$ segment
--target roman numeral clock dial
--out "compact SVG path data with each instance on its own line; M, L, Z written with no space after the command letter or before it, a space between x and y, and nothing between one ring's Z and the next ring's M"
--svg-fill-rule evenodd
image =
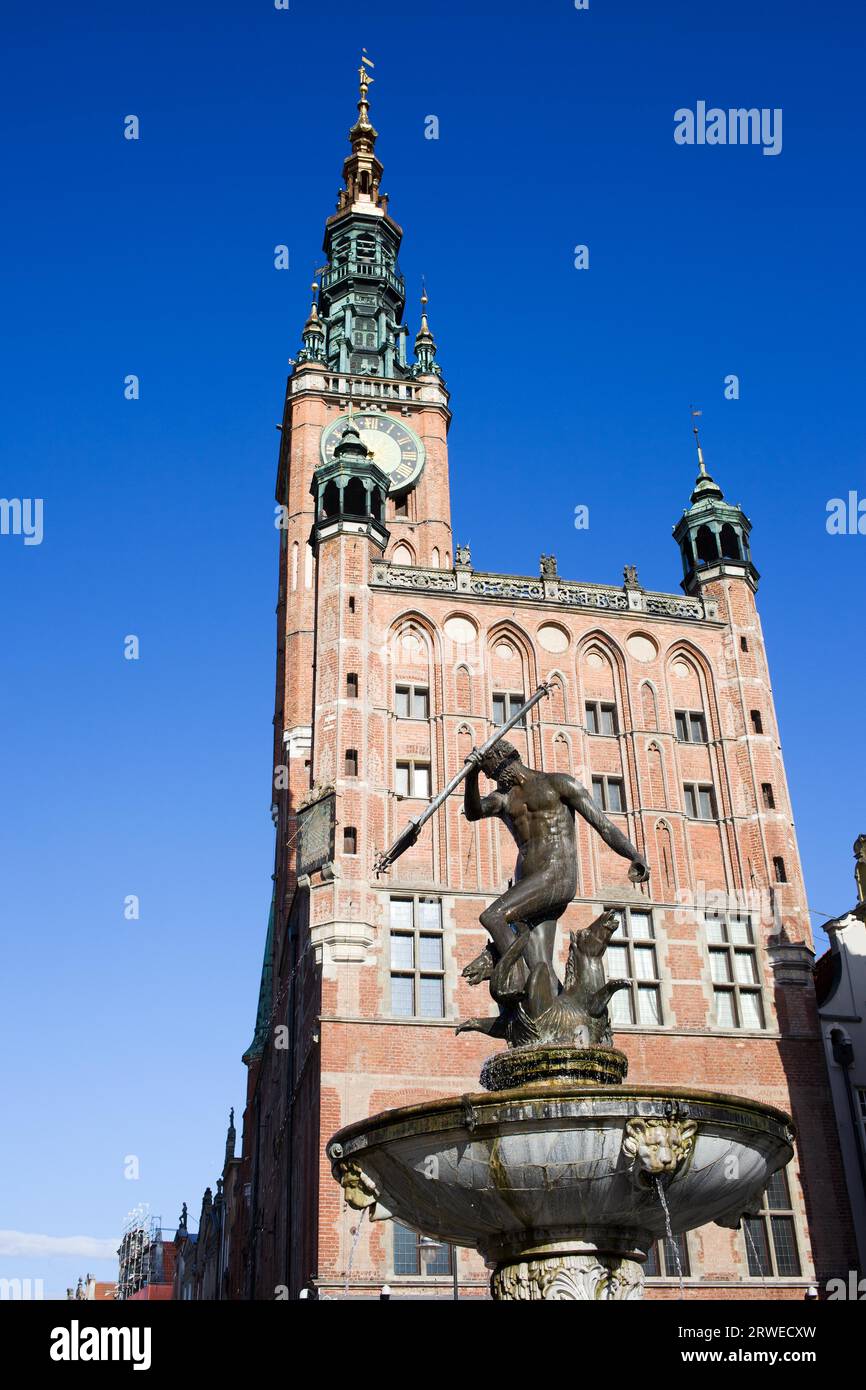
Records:
M423 442L405 422L377 412L353 415L354 423L366 448L370 451L376 463L389 478L389 493L393 495L407 490L416 484L424 466L426 456ZM324 462L331 461L349 418L347 414L338 417L324 428L321 439L321 454Z

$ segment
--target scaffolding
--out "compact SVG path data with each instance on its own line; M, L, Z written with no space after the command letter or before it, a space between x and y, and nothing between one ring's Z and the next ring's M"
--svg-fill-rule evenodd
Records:
M150 1282L151 1250L159 1234L159 1222L151 1216L148 1204L140 1204L129 1212L124 1224L122 1238L118 1252L119 1264L116 1298L120 1300L129 1299Z

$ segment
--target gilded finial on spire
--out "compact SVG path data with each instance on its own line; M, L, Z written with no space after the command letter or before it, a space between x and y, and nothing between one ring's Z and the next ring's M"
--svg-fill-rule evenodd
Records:
M368 124L368 87L375 80L367 70L375 66L372 60L367 57L366 48L362 48L362 55L358 71L359 81L359 119L361 124Z

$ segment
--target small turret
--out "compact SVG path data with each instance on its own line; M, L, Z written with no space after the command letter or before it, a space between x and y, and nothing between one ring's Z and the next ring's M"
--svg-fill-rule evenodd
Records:
M697 593L703 583L725 575L744 578L753 590L757 590L759 574L752 562L749 543L751 523L740 507L726 502L721 488L706 469L696 423L693 428L696 442L699 470L690 499L691 504L672 531L680 548L684 573L682 588L689 594ZM702 412L692 411L694 417Z
M376 462L362 440L351 415L331 460L321 465L314 474L310 490L316 500L316 519L314 536L317 546L323 539L340 532L350 531L369 535L383 551L390 536L384 524L385 504L389 483L388 476Z

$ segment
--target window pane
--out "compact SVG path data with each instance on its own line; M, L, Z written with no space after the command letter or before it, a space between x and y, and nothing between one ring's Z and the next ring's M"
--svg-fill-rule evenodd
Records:
M395 786L397 794L403 796L408 796L409 792L409 765L398 763L396 769L396 781Z
M688 741L688 726L686 714L682 712L676 712L675 717L676 737L683 741Z
M601 711L601 729L603 734L612 735L616 733L614 711L611 706L602 706Z
M409 691L407 687L398 687L396 691L396 712L398 717L407 717L409 713Z
M790 1194L785 1169L781 1169L772 1175L768 1183L766 1192L768 1205L771 1210L791 1210Z
M421 764L416 764L414 768L414 776L413 795L416 797L422 797L427 798L430 794L430 770L428 766Z
M413 988L413 977L391 976L391 1010L393 1015L400 1017L412 1017L414 1013Z
M608 970L608 978L629 978L630 972L627 946L610 944L605 954Z
M731 969L728 951L710 951L711 977L713 981L724 983L731 981Z
M743 1221L744 1237L750 1275L754 1277L770 1276L772 1272L767 1244L765 1225L763 1219L745 1217Z
M690 1264L689 1259L687 1237L685 1233L681 1233L673 1238L673 1242L666 1240L665 1245L666 1254L671 1245L674 1245L679 1256L680 1266L683 1275L686 1276L690 1275ZM676 1262L675 1260L669 1265L669 1269L676 1270Z
M614 994L609 1004L609 1011L611 1022L614 1027L633 1023L630 990L623 990Z
M438 899L432 900L421 900L418 905L419 923L420 927L425 930L439 930L441 926L441 905Z
M632 937L637 940L648 940L652 939L652 919L650 913L641 911L632 911L630 917Z
M444 1243L438 1242L435 1247L427 1247L427 1252L422 1262L422 1269L430 1276L451 1274L451 1247Z
M650 1245L644 1265L644 1269L645 1277L651 1278L655 1277L659 1277L660 1272L659 1263L659 1242L654 1242Z
M419 1016L429 1018L433 1017L440 1018L444 1016L444 983L441 978L421 977L419 984Z
M703 819L714 819L714 809L713 794L710 788L700 788L700 817Z
M703 715L699 714L692 714L690 717L690 723L691 741L699 743L706 742L705 725Z
M686 815L690 818L696 818L697 814L697 808L695 790L692 786L688 785L684 787Z
M659 992L656 987L649 987L641 986L637 990L639 1022L646 1025L660 1025L661 1019Z
M443 941L441 936L420 936L419 941L419 969L424 970L441 970L443 966Z
M793 1218L786 1216L771 1216L770 1222L778 1276L799 1276L801 1272L800 1262L798 1256Z
M412 707L413 717L425 719L428 717L428 690L421 688L416 688L413 693Z
M711 943L718 944L724 943L726 940L725 924L720 920L713 918L706 919L706 926L708 939Z
M608 807L610 811L615 812L624 810L623 783L615 779L610 779L607 784L608 790Z
M753 939L749 920L745 918L732 917L728 923L729 937L733 944L738 945L752 944Z
M736 1027L733 992L725 990L714 990L715 998L717 1022L720 1027Z
M622 933L624 918L624 914L622 910L618 909L614 909L617 922L613 935L615 938L618 933Z
M598 733L598 723L597 710L595 704L587 704L585 708L586 714L586 725L588 732L594 734Z
M392 929L412 929L412 900L398 899L390 899L390 924Z
M736 951L735 956L735 970L737 982L743 984L753 984L758 983L757 966L754 955L754 951Z
M493 695L493 719L495 724L501 724L505 722L506 718L506 711L505 697L500 695Z
M635 975L638 980L653 980L658 978L656 966L655 950L653 946L634 947Z
M591 782L593 799L598 809L604 809L604 793L603 780L600 778L593 777Z
M392 934L391 939L391 969L396 970L414 970L414 939L412 935Z
M394 1256L394 1275L413 1275L419 1272L417 1245L417 1237L415 1233L399 1223L393 1222Z
M764 1024L762 1003L759 992L740 992L740 1007L742 1018L742 1026L750 1028L763 1028Z
M523 694L514 694L509 697L509 717L515 715L525 702L525 698ZM525 715L519 722L518 727L525 727Z

